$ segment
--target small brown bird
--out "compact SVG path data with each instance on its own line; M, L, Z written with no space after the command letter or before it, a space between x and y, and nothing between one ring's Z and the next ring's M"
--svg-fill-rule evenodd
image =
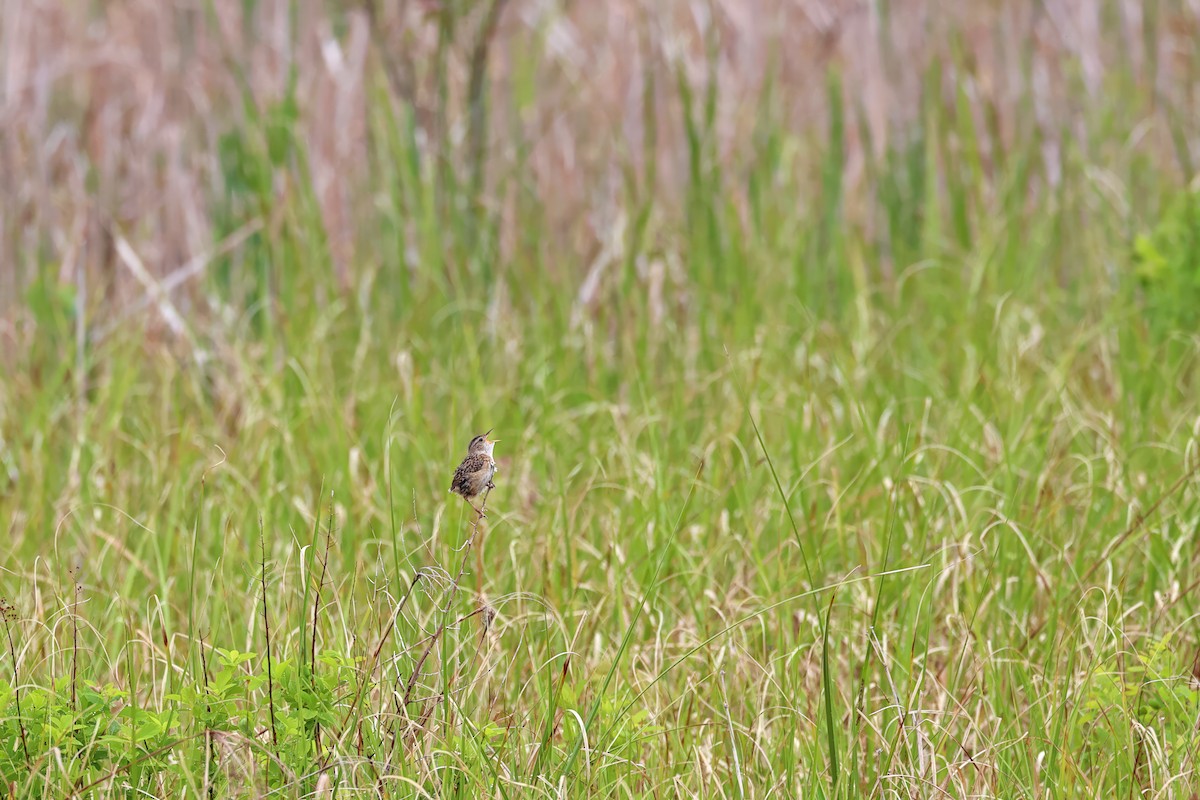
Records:
M458 467L453 477L450 491L463 497L481 518L486 516L480 508L476 507L472 500L482 494L485 490L495 488L492 479L496 471L496 465L493 455L495 445L498 440L490 440L486 437L491 433L490 428L487 433L474 437L468 447L467 455Z

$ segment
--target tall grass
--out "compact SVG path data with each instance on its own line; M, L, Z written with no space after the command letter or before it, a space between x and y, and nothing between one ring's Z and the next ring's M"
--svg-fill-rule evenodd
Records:
M0 670L0 771L16 796L598 796L1186 796L1195 779L1196 719L1197 348L1183 303L1160 303L1134 263L1136 236L1188 201L1195 60L1181 45L1199 24L1190 5L1056 2L935 14L920 3L858 7L702 3L342 5L199 3L13 4L1 15L9 74L4 103L5 314L0 321L0 529L7 533L0 587L10 642ZM494 426L500 465L483 524L445 487L469 437Z

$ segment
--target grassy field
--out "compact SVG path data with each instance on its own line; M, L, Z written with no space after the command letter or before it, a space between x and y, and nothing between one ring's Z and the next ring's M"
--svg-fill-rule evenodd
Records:
M43 172L36 214L5 205L8 303L0 302L0 774L12 797L1158 797L1187 799L1200 787L1200 198L1194 193L1197 59L1169 37L1197 28L1194 3L1104 4L1080 52L1054 51L1041 27L1073 3L1043 3L1029 33L993 62L961 26L928 33L937 48L916 62L882 44L901 22L875 8L877 39L841 46L879 51L912 103L897 120L873 108L860 65L844 55L815 62L802 89L783 50L764 51L761 79L741 95L727 27L700 28L676 62L661 54L628 67L640 88L628 119L585 123L593 85L576 101L543 74L562 45L555 25L594 9L436 5L415 25L416 66L391 63L384 34L400 36L373 5L327 7L331 41L372 49L359 64L356 154L366 168L331 173L312 108L333 101L297 89L296 71L271 94L253 83L264 67L237 39L212 45L234 3L177 3L195 39L223 53L230 100L185 152L204 234L171 243L170 224L129 209L91 143L71 170ZM494 427L499 469L481 524L446 487L471 435ZM560 184L545 170L566 131L610 137L612 150L582 151ZM64 89L49 114L87 142L87 105ZM182 177L148 190L145 214L174 209ZM5 153L22 154L27 141L9 130Z

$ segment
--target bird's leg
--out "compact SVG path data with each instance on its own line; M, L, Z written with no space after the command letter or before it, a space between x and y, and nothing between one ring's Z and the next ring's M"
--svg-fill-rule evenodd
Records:
M494 489L496 488L494 483L493 483L490 479L486 485L487 490L488 489Z
M475 511L480 519L485 519L486 515L481 509L477 507L468 499L464 497L464 501Z

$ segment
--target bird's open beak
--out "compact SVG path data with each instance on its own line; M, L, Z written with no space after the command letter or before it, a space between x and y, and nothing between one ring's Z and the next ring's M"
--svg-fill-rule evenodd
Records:
M482 436L486 439L494 429L490 429Z

